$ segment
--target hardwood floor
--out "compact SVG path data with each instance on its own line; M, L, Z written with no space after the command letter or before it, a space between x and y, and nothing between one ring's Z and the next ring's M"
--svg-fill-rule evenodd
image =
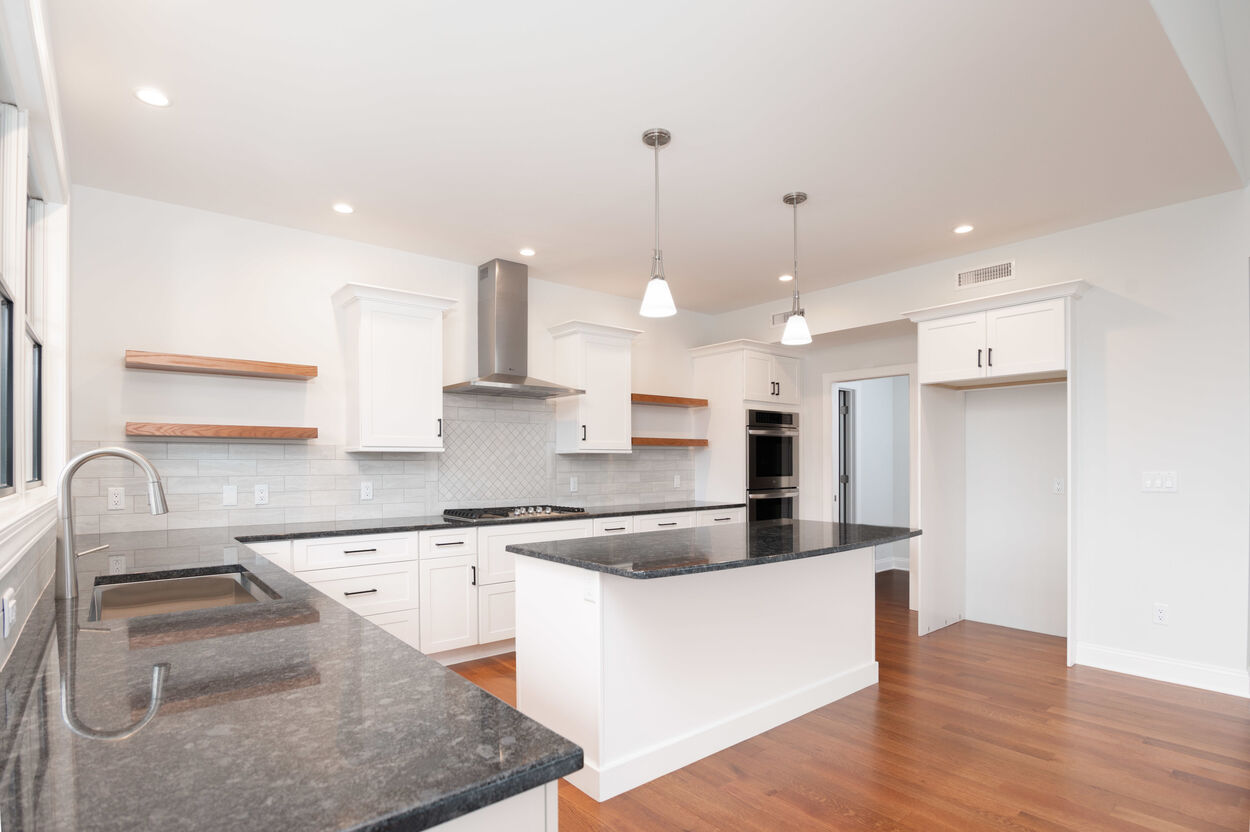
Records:
M1083 667L1066 668L1062 639L966 621L919 639L914 614L907 611L907 573L879 573L877 647L881 683L599 805L564 781L560 785L560 829L569 832L588 830L926 830L1237 830L1250 829L1250 701ZM515 656L510 655L458 665L453 669L504 700L515 703Z

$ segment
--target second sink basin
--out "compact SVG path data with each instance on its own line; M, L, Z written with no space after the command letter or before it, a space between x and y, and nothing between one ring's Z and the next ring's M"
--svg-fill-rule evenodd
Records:
M279 598L276 594L240 565L230 565L168 573L150 573L96 578L89 615L89 621L112 620L211 608L251 604Z

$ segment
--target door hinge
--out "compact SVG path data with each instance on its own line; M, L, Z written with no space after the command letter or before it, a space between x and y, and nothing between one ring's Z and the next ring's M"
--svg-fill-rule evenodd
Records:
M850 411L849 406L843 405L839 407L839 413L842 415L848 415Z
M849 475L842 474L844 475L839 475L839 482L843 484L849 484Z

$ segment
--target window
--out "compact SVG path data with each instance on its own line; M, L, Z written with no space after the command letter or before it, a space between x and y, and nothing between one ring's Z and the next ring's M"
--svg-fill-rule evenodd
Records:
M12 493L15 489L14 464L14 456L13 352L14 304L7 296L0 295L0 495Z
M28 402L30 422L26 450L26 469L28 485L40 484L43 478L43 386L42 346L29 331L27 337Z

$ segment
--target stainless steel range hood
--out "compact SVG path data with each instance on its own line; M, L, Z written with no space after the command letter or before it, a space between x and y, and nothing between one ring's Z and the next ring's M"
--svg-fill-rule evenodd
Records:
M586 391L527 376L528 302L528 267L523 264L494 258L478 268L478 378L445 386L444 392L451 393L543 399L582 394Z

